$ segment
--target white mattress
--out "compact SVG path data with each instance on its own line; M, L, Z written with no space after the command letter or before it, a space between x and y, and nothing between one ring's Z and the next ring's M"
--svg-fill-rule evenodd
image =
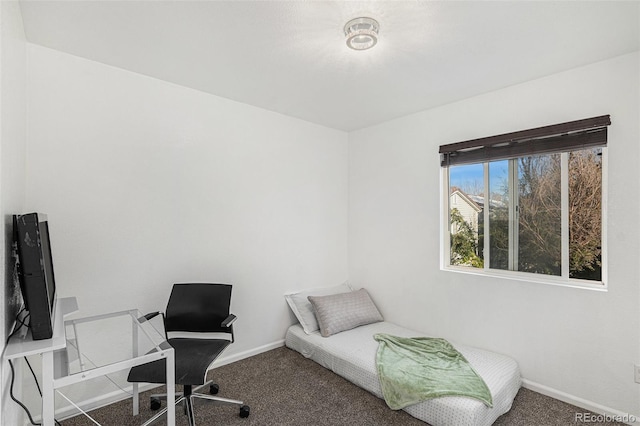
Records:
M521 384L519 368L515 360L507 356L451 342L464 356L481 376L491 391L493 402L493 408L488 407L478 400L465 397L442 397L428 400L403 408L407 413L434 426L484 426L493 424L498 417L509 411ZM363 326L324 338L317 332L307 335L299 324L293 325L288 329L285 342L286 346L297 351L355 384L383 399L383 397L376 370L375 361L378 344L372 337L377 333L385 333L405 337L417 337L423 334L386 322L380 322Z

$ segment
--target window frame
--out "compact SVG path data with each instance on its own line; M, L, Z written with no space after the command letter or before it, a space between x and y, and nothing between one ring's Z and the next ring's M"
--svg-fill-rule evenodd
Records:
M441 225L440 229L441 253L441 270L490 277L576 288L604 291L608 291L607 203L608 199L608 149L606 145L601 147L601 198L601 281L596 281L569 277L569 186L568 159L570 150L560 152L562 165L561 174L561 275L557 276L512 270L493 269L489 267L490 263L490 253L488 231L486 226L484 237L484 268L477 268L469 266L451 265L450 242L450 216L449 193L450 189L449 172L451 165L441 164L440 186L441 198ZM468 164L483 164L484 196L488 200L489 184L489 164L491 160L485 161L479 160ZM489 222L489 210L486 206L483 210L485 227ZM510 234L510 253L512 244L517 244L517 238L513 240ZM517 163L517 158L527 157L522 155L508 161ZM517 173L510 165L510 174ZM513 261L510 255L510 268ZM513 252L518 253L516 248Z

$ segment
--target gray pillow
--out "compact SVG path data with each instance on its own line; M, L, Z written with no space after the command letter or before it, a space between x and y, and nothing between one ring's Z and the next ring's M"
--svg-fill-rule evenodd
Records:
M328 337L339 332L352 329L362 325L383 321L382 316L373 302L365 288L360 290L347 293L324 296L307 296L314 310L316 318L320 328L320 332L323 337Z
M297 318L303 329L306 334L310 334L320 329L319 328L312 306L308 300L308 296L324 296L333 294L351 292L352 289L347 282L346 282L338 286L320 288L289 293L284 296L291 309Z

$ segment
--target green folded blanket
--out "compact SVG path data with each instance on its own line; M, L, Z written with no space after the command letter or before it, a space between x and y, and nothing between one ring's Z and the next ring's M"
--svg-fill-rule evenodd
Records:
M397 410L424 400L444 396L464 396L481 400L487 407L492 407L492 396L486 384L464 357L445 339L424 337L406 338L383 334L375 334L374 339L379 342L376 358L376 364L384 399L391 409Z

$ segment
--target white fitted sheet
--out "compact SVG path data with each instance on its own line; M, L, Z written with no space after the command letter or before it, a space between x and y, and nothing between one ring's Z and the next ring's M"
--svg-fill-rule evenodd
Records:
M451 342L464 356L484 380L491 392L493 400L493 408L486 407L481 401L465 397L442 397L428 400L403 408L407 413L434 426L485 426L493 424L497 418L511 409L512 403L521 385L520 372L516 361L507 356ZM423 334L386 322L381 322L363 326L324 338L316 331L308 336L298 323L288 328L285 341L286 346L295 350L378 397L383 398L377 374L375 361L378 344L372 337L377 333L384 333L405 337L417 337Z

